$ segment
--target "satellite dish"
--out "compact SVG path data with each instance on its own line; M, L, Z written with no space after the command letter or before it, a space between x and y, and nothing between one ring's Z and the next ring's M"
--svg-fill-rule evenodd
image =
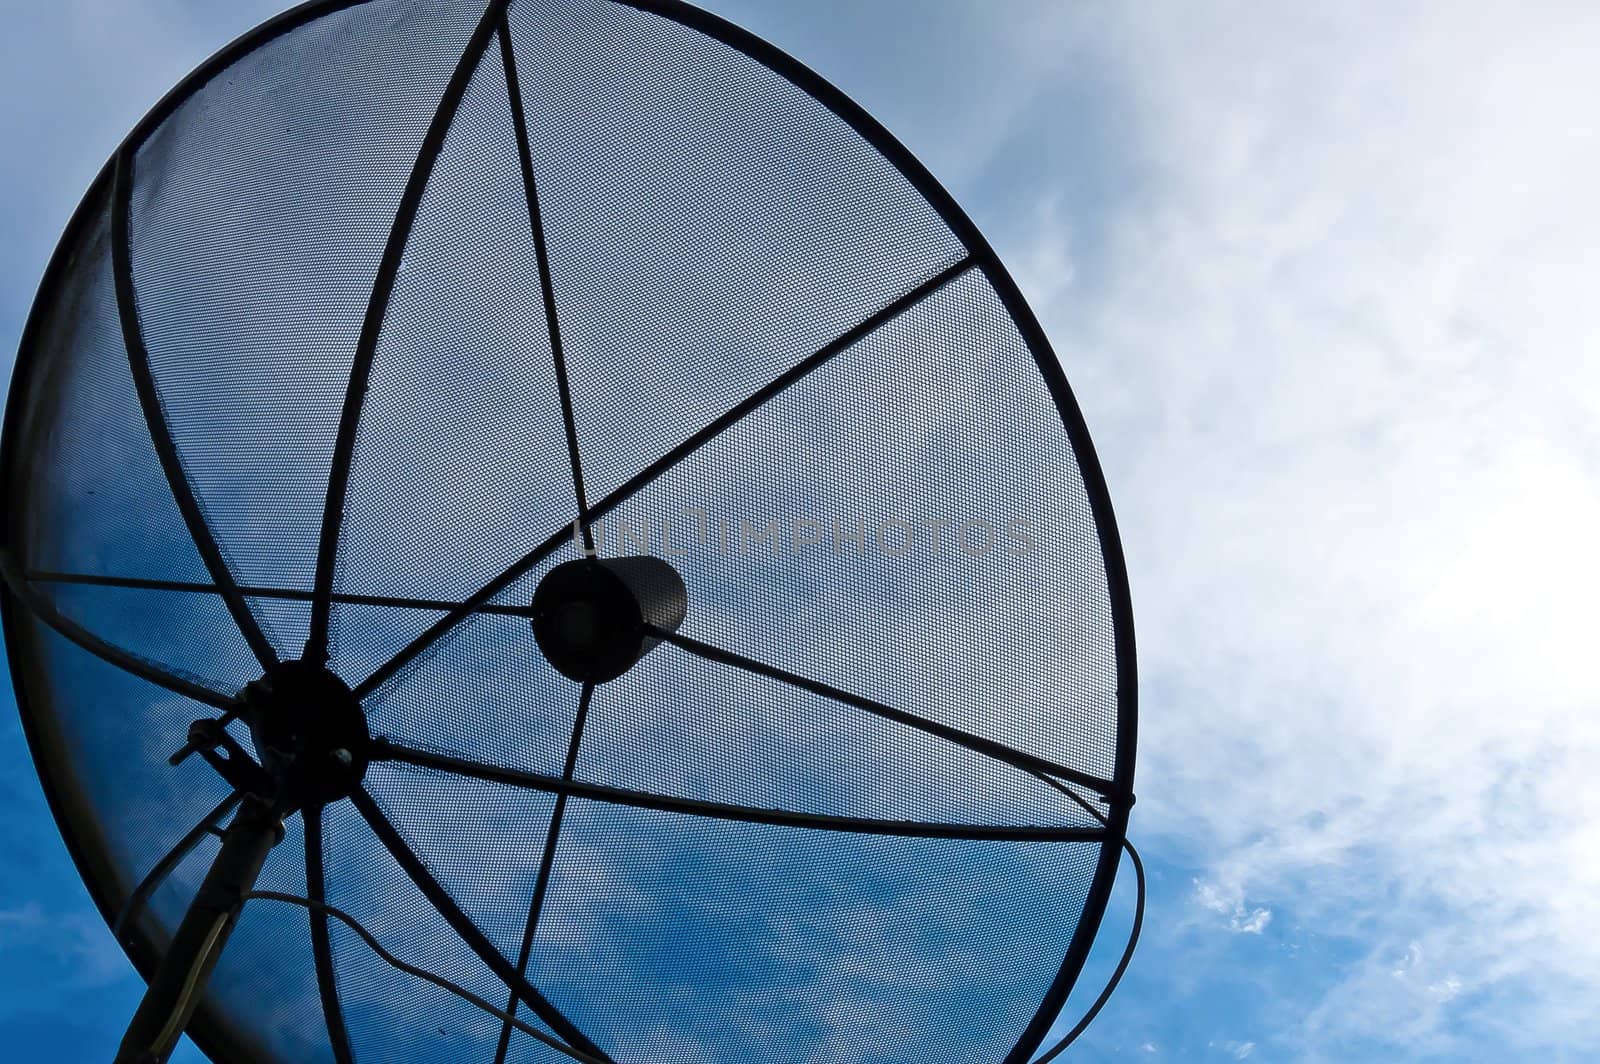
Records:
M86 884L149 987L117 1060L163 1060L184 1028L213 1058L231 1060L1006 1061L1033 1059L1079 975L1108 903L1133 799L1135 683L1131 609L1111 507L1082 418L1040 327L987 242L917 161L854 103L787 55L724 21L673 0L323 1L294 8L225 48L154 107L90 186L47 270L21 345L5 420L5 632L18 701L46 794Z

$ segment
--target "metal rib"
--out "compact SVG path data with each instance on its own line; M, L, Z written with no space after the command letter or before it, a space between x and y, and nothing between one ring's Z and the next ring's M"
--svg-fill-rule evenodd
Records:
M682 634L646 625L647 629L659 639L707 660L728 665L790 685L932 735L1024 770L1068 780L1108 797L1118 793L1113 783L1006 745L887 705L715 646Z
M939 822L889 820L796 812L782 809L764 809L626 789L520 771L402 746L381 738L375 741L370 755L375 759L402 762L433 770L522 788L638 808L748 823L902 837L1006 841L1099 842L1106 837L1102 828L980 825Z
M308 909L312 950L320 1000L331 1047L336 1064L353 1064L353 1055L338 993L331 951L327 911L318 907L325 904L324 844L322 831L323 806L302 809L307 887L307 898L315 904Z
M592 556L595 551L583 479L568 372L561 339L545 234L537 192L525 115L510 34L509 22L502 10L498 31L511 113L523 179L552 356L554 364L578 512L585 553ZM508 1024L503 1037L510 1037Z
M597 521L713 439L849 347L972 269L975 262L969 255L945 267L806 358L673 448L591 507L590 518ZM354 689L358 697L364 697L407 665L442 636L560 548L570 537L569 527L565 526L501 573L453 611L432 625Z
M51 582L97 586L119 587L201 594L217 594L220 590L216 586L204 583L44 571L28 571L23 578L31 582ZM330 597L334 603L392 608L449 612L460 607L461 603L451 601L335 592ZM262 598L309 602L314 599L314 591L241 585L238 590L248 598ZM485 604L474 612L531 619L532 607Z
M240 802L242 795L235 790L197 822L150 870L132 892L113 923L112 930L114 938L121 942L130 923L144 908L155 891L203 839L217 830L217 826Z
M1136 879L1136 894L1134 916L1126 945L1117 965L1101 992L1075 1025L1048 1050L1033 1059L1033 1064L1044 1064L1057 1058L1076 1041L1098 1015L1115 990L1130 964L1141 934L1146 904L1146 876L1141 858L1135 846L1124 836L1120 845L1132 862ZM1066 795L1109 828L1109 820L1080 796L1059 781L1041 775L1037 777ZM1019 1048L1013 1051L1021 1059L1025 1059L1023 1049Z
M517 961L517 971L525 977L547 889L566 805L567 794L563 792L556 795ZM586 683L582 687L563 770L563 781L570 782L573 778L582 735L595 685ZM517 1010L517 996L512 992L506 1008L507 1018L503 1023L496 1051L495 1064L503 1064L509 1049L512 1026L510 1020Z
M0 555L0 572L4 577L7 588L37 617L70 641L119 669L168 690L222 710L231 710L237 703L237 698L213 690L191 679L179 675L145 660L95 635L62 614L47 600L33 591L13 568L8 555Z
M318 549L315 588L305 658L320 665L326 661L332 586L346 496L360 418L378 342L406 244L428 182L460 102L491 39L495 25L509 0L491 0L459 60L428 128L404 190L380 262L359 335L333 453Z
M353 805L412 881L463 941L498 978L535 1012L540 1019L573 1048L610 1062L611 1058L577 1028L509 963L431 874L367 791L359 788L349 797Z
M194 545L246 642L265 670L277 664L277 656L239 592L202 513L183 469L156 388L138 316L130 263L130 203L134 160L126 149L117 155L112 194L111 245L115 293L122 333L135 389L162 471Z

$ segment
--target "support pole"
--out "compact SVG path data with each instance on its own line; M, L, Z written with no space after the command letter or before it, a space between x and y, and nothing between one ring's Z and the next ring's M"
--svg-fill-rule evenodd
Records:
M238 918L243 894L252 889L270 850L284 836L281 815L271 802L249 794L224 834L221 847L163 957L128 1028L114 1064L165 1064L194 1011L209 977Z

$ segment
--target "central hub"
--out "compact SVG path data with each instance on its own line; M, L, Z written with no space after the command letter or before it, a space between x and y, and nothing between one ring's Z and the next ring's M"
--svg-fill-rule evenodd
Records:
M532 623L536 641L549 663L566 677L586 683L602 683L622 675L659 641L653 630L676 631L686 612L686 590L683 580L668 562L650 555L608 559L586 558L563 563L547 572L532 598Z
M350 795L359 785L367 769L370 740L366 719L357 699L339 677L323 667L304 661L281 662L241 691L243 719L247 722L263 768L277 780L287 796L304 805L325 804Z

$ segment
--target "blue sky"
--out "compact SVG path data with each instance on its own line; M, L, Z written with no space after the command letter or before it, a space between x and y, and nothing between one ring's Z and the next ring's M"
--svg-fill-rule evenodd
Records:
M1121 990L1080 1044L1079 1060L1591 1060L1600 1057L1600 1032L1587 1012L1600 987L1600 727L1591 673L1600 572L1589 544L1600 524L1600 304L1591 295L1600 224L1591 189L1600 142L1586 102L1600 94L1592 68L1600 21L1580 5L1340 7L1040 5L1005 3L711 4L821 71L895 131L953 191L1019 277L1051 335L1093 430L1123 529L1139 630L1143 716L1134 829L1152 877L1143 946ZM0 166L0 350L12 352L42 265L79 194L121 135L182 74L273 6L64 2L23 8L0 51L8 151ZM46 810L13 713L0 722L0 796L7 875L0 880L0 1031L20 1056L103 1060L137 998L139 983L93 912ZM1096 957L1067 1013L1068 1023L1117 953L1132 891L1124 875Z

